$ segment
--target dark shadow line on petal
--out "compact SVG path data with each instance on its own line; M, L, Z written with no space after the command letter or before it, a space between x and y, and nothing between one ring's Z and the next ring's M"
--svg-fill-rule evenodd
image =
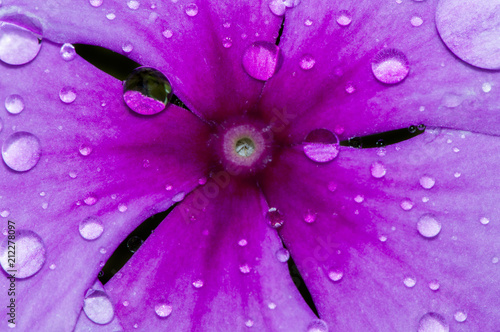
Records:
M285 21L285 16L283 16L283 18L280 29L279 28L278 36L275 42L275 45L279 46L280 41L283 33Z
M345 146L357 148L378 148L398 143L412 138L422 134L425 132L425 125L413 125L409 127L400 129L393 130L375 134L359 137L356 136L340 142L340 146Z

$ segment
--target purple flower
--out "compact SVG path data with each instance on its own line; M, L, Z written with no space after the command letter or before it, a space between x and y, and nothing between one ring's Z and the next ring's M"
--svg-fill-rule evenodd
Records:
M499 126L500 50L498 1L435 0L285 2L185 1L57 1L3 0L0 9L0 99L5 101L5 111L0 114L0 136L3 163L0 169L0 217L3 234L0 262L7 278L1 283L0 300L4 311L0 331L14 326L21 331L187 331L280 331L495 331L500 325L500 255ZM76 55L70 43L102 45L166 75L175 93L192 112L171 104L164 111L156 99L145 99L133 89L123 90L122 82L102 72ZM179 203L128 262L103 288L96 276L117 246L145 219L174 205ZM387 134L376 149L355 149L375 138L369 135L407 128L413 138L391 145ZM300 274L309 290L318 316L308 305L293 283ZM296 262L297 270L288 271L289 256ZM274 44L285 16L279 47Z

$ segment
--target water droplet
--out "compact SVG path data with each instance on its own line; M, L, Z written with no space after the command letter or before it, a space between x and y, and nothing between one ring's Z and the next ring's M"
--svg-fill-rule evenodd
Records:
M337 136L332 132L326 129L315 129L308 134L304 140L303 147L304 152L308 158L316 162L322 163L331 161L338 155L339 151L339 141Z
M416 284L416 279L411 277L406 277L403 282L404 282L404 285L409 288L413 288Z
M331 281L336 282L340 281L343 277L343 272L339 270L333 270L328 272L328 277Z
M167 191L171 191L173 188L173 186L168 184L165 186L165 188Z
M248 243L246 239L241 239L238 243L239 246L243 247L247 245Z
M437 236L439 233L441 229L441 225L433 216L429 214L426 214L421 217L417 223L417 229L419 233L423 236L427 238L431 238Z
M383 235L382 234L379 238L380 241L382 242L386 242L387 240L387 236Z
M122 45L122 51L126 53L129 53L133 51L133 45L129 42L128 42Z
M38 137L28 132L16 132L7 138L2 145L2 156L5 163L13 170L20 172L31 170L39 161L41 153L41 146Z
M128 9L129 8L133 10L137 10L139 8L140 4L138 1L134 0L131 0L127 2Z
M410 211L413 207L414 205L413 201L408 198L406 198L402 200L400 204L401 208L406 211Z
M230 48L232 45L232 39L229 37L225 37L222 42L224 48Z
M461 175L461 173L459 172L455 172L454 175L455 178L459 178Z
M423 23L423 22L422 18L417 16L413 16L410 21L412 25L412 26L417 27L421 26Z
M272 310L274 310L277 306L275 303L271 302L268 304L268 308Z
M113 13L108 13L107 15L106 13L106 18L109 20L114 20L116 17L117 16Z
M465 312L461 311L457 311L454 315L454 317L456 321L461 323L466 321L467 317L467 314Z
M80 234L84 239L89 240L94 240L98 238L102 235L104 228L104 224L99 218L91 216L82 220L79 225L79 230Z
M304 25L307 26L311 26L313 23L314 22L309 19L307 19L304 21Z
M273 0L269 3L269 7L272 13L277 16L283 16L285 13L287 7L283 1L284 0Z
M248 47L245 51L242 58L242 65L248 75L258 80L265 81L271 78L276 73L280 66L281 62L281 57L280 48L273 43L262 41L257 41Z
M133 236L129 238L127 242L127 248L128 248L130 252L134 253L135 252L140 248L144 241L139 237L137 236Z
M123 303L123 306L128 307L129 306L129 302L127 301L123 301L122 305Z
M107 295L104 291L98 290L90 289L87 293L84 300L83 309L86 315L89 319L95 323L100 324L105 324L110 323L114 316L114 309L111 301Z
M284 219L282 214L275 208L273 207L268 210L267 217L266 215L269 225L273 228L278 228L282 226L284 222Z
M197 15L198 13L198 6L194 3L190 3L185 7L185 11L188 16L193 17Z
M288 261L290 257L290 254L288 250L284 248L281 248L277 250L276 254L277 260L283 263L284 263Z
M390 49L384 49L378 52L373 59L371 65L373 73L377 79L383 83L390 84L394 84L400 82L408 75L409 69L409 63L406 55L402 52L396 49L388 48Z
M307 54L303 56L299 63L301 68L304 70L309 70L313 68L316 62L312 55Z
M82 144L79 148L79 153L83 156L88 156L92 152L92 148L91 146L86 144Z
M5 22L0 22L0 60L11 65L20 65L25 64L33 60L37 55L41 47L41 39L33 32L17 25Z
M354 201L357 203L362 203L364 200L364 196L362 195L358 195L354 197Z
M53 270L57 267L56 266L55 264L51 264L49 267L49 269Z
M102 5L103 1L104 0L89 0L91 6L96 7L98 7Z
M229 22L225 22L224 24L223 22L223 27L227 29L231 27L231 23Z
M354 86L351 82L349 82L346 84L345 91L349 94L351 94L355 92L356 90Z
M60 51L61 56L64 60L69 61L73 60L76 56L76 52L74 47L73 45L69 43L66 43L62 45Z
M184 192L180 192L178 193L174 196L172 197L172 201L175 202L180 202L185 198L185 194Z
M251 270L251 269L248 264L242 264L244 265L240 265L239 268L240 272L244 274L248 274Z
M291 8L298 6L300 4L301 0L285 0L283 1L286 7Z
M439 290L440 286L440 285L438 280L431 280L433 281L429 282L429 288L434 291L435 291Z
M439 314L433 312L429 312L422 316L419 322L418 332L449 332L449 326L443 316Z
M42 267L46 259L46 250L43 240L35 232L27 230L16 230L15 247L15 263L12 262L12 256L9 262L9 239L5 238L0 247L0 263L3 269L7 272L7 270L17 270L16 278L27 278L37 273Z
M497 264L499 262L499 258L497 257L493 257L492 260L491 260L493 264Z
M431 189L435 184L435 179L429 176L422 176L419 181L421 186L425 189Z
M196 288L200 288L203 287L204 283L203 280L199 279L195 281L191 284Z
M313 212L310 210L308 210L303 216L303 220L307 223L311 223L315 222L317 217L317 213Z
M164 30L162 33L162 34L165 38L169 39L173 36L173 32L171 30L167 29L168 30Z
M491 91L492 87L490 83L486 82L482 84L482 88L483 92L487 93Z
M484 225L487 225L490 221L489 219L485 217L481 217L480 219L480 223Z
M122 213L126 212L128 208L127 205L126 205L122 203L121 202L118 206L118 208L119 212L123 212Z
M10 215L10 211L7 209L5 209L1 211L0 214L1 217L6 218Z
M105 253L106 255L107 251L104 247L101 247L99 251L100 253L104 255Z
M24 104L24 100L21 96L16 94L13 94L8 96L5 100L5 107L7 111L11 114L15 115L21 113L24 109L25 105Z
M339 25L344 27L349 25L352 21L352 17L350 13L349 12L345 10L342 10L338 12L336 20Z
M386 174L386 167L380 162L376 162L372 163L370 170L372 176L376 178L381 178L385 176Z
M166 77L160 72L152 68L146 67L139 67L130 74L124 83L123 97L125 102L130 109L140 114L146 115L150 115L158 113L165 109L170 97L172 90L170 83Z
M73 103L76 98L76 90L72 87L66 86L61 89L59 93L60 100L65 103Z
M315 319L308 324L307 328L307 332L328 332L329 330L328 326L326 322L320 319Z
M426 203L427 202L429 201L429 198L424 196L423 198L422 196L422 202Z
M254 325L254 321L251 319L247 319L245 322L245 326L248 327L252 327Z

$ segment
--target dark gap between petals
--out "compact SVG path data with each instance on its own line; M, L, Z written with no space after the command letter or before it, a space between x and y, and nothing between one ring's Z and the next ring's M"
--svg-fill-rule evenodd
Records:
M347 146L357 148L377 148L401 142L412 138L424 133L426 127L422 124L418 125L413 125L409 127L365 136L359 137L353 137L346 140L340 142L340 146Z
M76 53L85 60L97 68L121 81L125 81L133 70L141 66L142 65L125 56L102 47L84 44L74 44ZM174 94L170 99L170 103L188 110L187 106Z
M275 42L275 46L276 44L278 47L281 39L281 37L283 33L285 21L285 16L283 16L283 18L280 29L278 35L278 36Z
M288 261L288 266L289 272L293 282L297 288L301 295L304 300L316 316L319 318L319 315L311 294L306 285L303 278L300 273L295 263L291 257L290 257Z
M142 223L133 231L127 237L117 248L110 257L102 269L99 273L98 277L101 283L105 284L130 260L135 252L139 249L140 245L149 237L157 227L174 208L178 204L175 204L166 211L154 215L147 219Z

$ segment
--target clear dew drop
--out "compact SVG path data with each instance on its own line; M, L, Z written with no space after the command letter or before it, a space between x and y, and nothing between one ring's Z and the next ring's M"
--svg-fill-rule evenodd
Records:
M300 67L304 70L309 70L313 68L316 62L313 56L309 54L305 54L301 59L299 63Z
M291 8L298 6L300 4L301 0L285 0L283 1L286 7Z
M283 263L284 263L288 261L290 257L290 254L288 250L284 248L281 248L277 250L276 254L277 260Z
M165 38L170 39L173 35L173 34L172 30L168 29L167 29L163 31L162 34Z
M6 218L10 215L10 211L7 209L5 209L1 211L0 214L1 217Z
M93 150L91 146L87 144L81 144L79 148L79 153L83 156L89 156Z
M106 18L111 21L112 19L113 21L116 17L117 16L113 13L108 13L107 15L106 13Z
M7 111L11 114L15 115L20 113L24 110L25 104L24 105L24 100L20 95L16 94L13 94L8 96L5 100L5 107Z
M272 13L277 16L283 16L285 13L287 7L284 2L283 0L273 0L269 3L269 7Z
M328 332L329 330L328 326L326 322L320 319L315 319L308 324L307 328L307 332Z
M423 23L423 19L421 17L417 16L413 16L410 21L412 26L414 27L418 27L422 25Z
M75 48L72 44L68 43L64 43L61 47L60 50L60 54L63 60L68 61L69 61L73 60L76 56L76 52Z
M155 313L160 317L167 317L171 314L173 309L171 305L163 303L155 305Z
M409 211L413 208L414 204L413 201L408 198L406 198L401 201L400 206L404 211Z
M436 236L440 233L441 229L441 223L438 222L433 216L429 214L424 214L426 215L421 216L418 221L417 224L417 229L420 234L424 237L428 238L432 238Z
M343 277L343 272L339 270L332 270L327 273L328 278L333 282L339 282Z
M222 44L224 48L230 48L232 45L232 39L230 37L226 37L222 40Z
M274 302L270 302L268 305L268 308L272 310L274 310L277 306Z
M429 176L422 176L419 180L420 185L425 189L432 189L435 184L435 179Z
M204 283L203 280L199 279L197 280L192 283L193 287L197 288L198 289L202 287L203 287Z
M304 222L309 223L313 223L315 222L317 217L317 213L314 212L310 210L306 210L308 211L303 215L303 218Z
M254 323L255 322L251 319L247 319L245 322L245 326L251 328L249 327L253 327Z
M247 264L242 264L244 265L240 265L239 268L240 272L244 274L248 274L251 270L250 266Z
M128 209L127 205L122 203L121 202L118 206L118 211L123 213L127 211Z
M102 221L98 218L93 216L91 216L82 220L79 224L79 232L82 237L86 240L94 240L99 238L102 234L104 230L104 225Z
M94 7L100 7L102 5L103 1L104 0L89 0L90 5Z
M492 88L491 84L487 82L486 82L482 84L482 91L486 93L490 92Z
M175 202L180 202L185 198L185 194L184 192L180 192L178 193L172 197L172 201Z
M304 25L307 26L311 26L313 23L313 21L309 19L307 19L304 21Z
M242 247L246 246L248 243L246 239L240 239L242 240L238 241L238 245Z
M129 42L127 42L122 45L122 51L125 53L131 53L133 50L133 45Z
M284 222L284 218L281 212L280 212L275 208L273 207L269 209L267 214L266 217L267 220L269 225L273 228L278 228L282 226Z
M348 11L344 10L342 10L338 12L336 19L337 23L341 26L345 27L351 24L352 20L352 16L351 15Z
M303 150L307 157L313 161L320 163L328 162L336 158L339 152L339 141L337 136L332 132L326 129L315 129L308 134L304 140L303 145Z
M167 78L159 71L149 67L139 67L130 74L124 83L123 98L128 107L135 112L144 115L149 115L156 114L164 110L169 101L172 91L171 85Z
M348 82L345 87L345 89L346 93L351 94L355 92L356 90L354 86L351 82Z
M26 132L16 132L7 138L2 145L2 157L6 165L15 171L22 172L31 170L39 161L41 153L41 147L40 140L33 134Z
M197 15L198 13L198 6L194 3L189 3L185 8L185 12L188 16L193 17Z
M467 318L467 314L465 312L461 311L457 311L454 315L454 319L458 322L460 323L465 322Z
M491 221L486 217L481 217L480 219L480 223L484 225L486 225Z
M33 32L27 29L11 23L4 22L0 22L0 60L11 65L23 65L33 60L39 52L41 47L41 39Z
M435 291L439 290L440 286L439 281L437 280L433 280L429 282L429 288L434 291Z
M76 90L72 87L66 86L62 88L59 93L59 97L61 101L68 104L74 102L76 98Z
M442 315L433 312L429 312L422 316L419 322L418 332L449 332L449 326L445 319Z
M9 261L9 248L8 238L5 238L0 247L0 263L3 269L7 272L7 270L17 270L16 277L21 279L29 277L37 273L42 267L46 259L46 251L44 243L40 236L34 232L29 230L16 230L15 249L15 261L13 265L11 260Z
M258 80L265 81L271 78L277 71L279 69L281 56L279 47L272 42L258 41L250 45L244 52L242 59L242 65L248 75Z
M139 237L137 236L131 236L127 241L127 249L131 252L133 253L137 251L142 245L144 241Z
M98 290L90 289L87 293L84 300L83 309L87 317L92 321L97 324L105 324L110 323L114 316L114 309L111 301L108 296L104 291Z
M397 49L390 48L388 49L383 49L376 54L371 63L372 72L379 81L386 84L393 84L401 82L408 74L410 69L408 60L405 54Z
M127 7L133 10L137 10L139 8L140 4L138 1L134 0L131 0L127 2Z
M370 171L372 176L376 178L381 178L385 176L386 174L386 169L385 165L380 162L374 162L371 164Z
M412 277L406 277L403 281L404 285L409 288L413 288L416 284L416 279Z

